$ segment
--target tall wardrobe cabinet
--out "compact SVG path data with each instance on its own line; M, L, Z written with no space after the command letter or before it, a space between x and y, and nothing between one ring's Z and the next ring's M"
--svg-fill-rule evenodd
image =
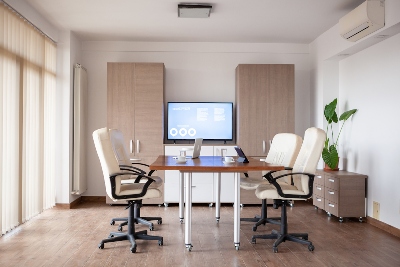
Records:
M294 64L239 64L236 69L236 142L243 150L247 156L265 158L270 148L270 142L276 133L294 133L294 105L295 101L294 84ZM241 190L241 195L245 203L251 203L258 204L261 202L255 196L253 190ZM251 175L258 175L261 179L261 174L254 173Z
M164 69L164 63L129 63L109 62L107 65L107 127L120 129L123 132L126 144L129 149L132 162L150 164L160 155L164 153L163 138ZM156 199L143 200L144 204L163 204L163 197ZM163 177L163 172L158 171L154 175ZM115 203L108 198L106 203Z

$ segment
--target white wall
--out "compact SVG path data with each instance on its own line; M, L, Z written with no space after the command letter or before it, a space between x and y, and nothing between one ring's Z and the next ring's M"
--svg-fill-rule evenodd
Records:
M380 221L400 229L400 195L394 190L400 188L398 176L395 167L400 158L400 154L395 149L399 147L399 142L395 138L395 134L399 128L394 117L399 111L396 100L399 94L399 66L400 58L399 54L400 12L400 0L385 0L385 27L354 43L344 40L339 36L338 24L325 32L310 44L310 65L311 123L324 128L326 124L323 114L323 107L337 96L339 116L345 110L355 108L360 109L353 118L346 123L339 144L340 168L346 170L368 175L367 186L367 216L372 217L372 201L380 201ZM377 38L379 34L394 36L387 39Z
M340 83L339 87L340 105L340 110L346 110L350 108L359 108L351 122L346 122L341 138L340 150L342 158L347 160L347 170L368 174L368 214L372 217L372 201L380 202L380 220L395 227L400 229L400 181L397 167L400 161L400 140L399 136L400 128L398 116L400 112L400 34L399 34L384 41L340 62Z
M88 96L89 100L88 109L88 154L87 158L88 168L88 190L85 195L94 196L100 196L105 195L103 179L99 161L93 145L91 134L94 130L106 126L107 120L106 99L107 83L107 62L163 62L165 66L165 102L172 101L224 101L235 102L235 67L241 63L290 64L295 64L295 129L296 133L302 136L306 128L310 127L309 59L308 46L295 44L291 45L285 44L231 44L209 43L141 43L119 42L83 42L82 62L88 71Z

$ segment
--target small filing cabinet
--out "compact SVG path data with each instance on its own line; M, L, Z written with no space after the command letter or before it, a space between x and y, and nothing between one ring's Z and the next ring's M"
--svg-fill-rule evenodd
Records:
M344 217L358 217L361 222L364 216L365 218L365 199L366 181L367 177L366 175L343 171L328 171L318 170L314 179L313 194L313 205L317 208L325 210L329 216L333 215L339 217L339 221L342 222Z

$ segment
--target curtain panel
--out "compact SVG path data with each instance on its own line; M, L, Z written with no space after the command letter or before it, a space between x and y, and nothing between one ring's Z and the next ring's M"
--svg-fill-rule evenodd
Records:
M56 45L17 14L4 5L0 3L0 127L0 193L1 235L43 211L55 205L55 116L56 64Z

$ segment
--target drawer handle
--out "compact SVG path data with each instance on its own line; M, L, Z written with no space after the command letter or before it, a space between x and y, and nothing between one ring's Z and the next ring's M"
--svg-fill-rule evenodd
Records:
M336 194L332 191L328 191L329 194L333 195Z
M333 179L328 179L329 182L335 182L335 180Z
M334 207L334 204L329 203L328 206L333 207Z
M323 177L320 175L318 175L315 177L321 179Z
M322 188L317 186L316 189L321 190L322 190Z
M192 187L196 187L196 185L192 185L191 187L194 188ZM186 188L186 186L183 187Z
M316 198L317 201L321 202L323 200L320 198Z

